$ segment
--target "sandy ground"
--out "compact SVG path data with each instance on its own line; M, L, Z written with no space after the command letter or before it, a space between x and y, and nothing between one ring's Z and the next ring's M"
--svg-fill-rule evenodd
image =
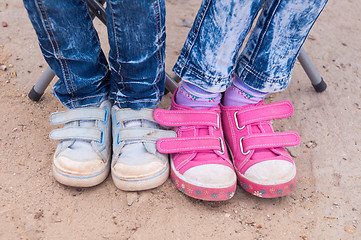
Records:
M298 186L290 196L277 199L261 199L250 195L239 188L231 200L220 203L205 202L192 199L182 194L168 181L163 185L153 190L129 194L117 189L109 178L99 186L87 189L70 188L57 183L51 176L51 159L57 143L48 139L48 133L53 129L48 120L50 113L64 109L53 96L49 87L39 104L27 99L27 94L45 69L46 64L41 55L32 27L20 0L1 0L0 5L0 22L7 21L8 27L0 26L0 62L8 67L6 71L0 70L0 167L0 239L301 239L361 239L361 169L360 165L361 133L361 40L361 18L359 14L361 2L357 0L330 1L314 27L304 47L328 85L328 89L320 94L314 91L300 65L296 65L292 82L286 91L274 95L267 101L292 100L296 113L289 119L275 121L275 128L282 131L291 130L299 131L302 141L301 145L289 149L298 167ZM188 24L193 20L201 0L167 0L167 70L169 74L189 30ZM100 23L95 22L104 41L106 31ZM165 96L162 107L168 107L170 96Z

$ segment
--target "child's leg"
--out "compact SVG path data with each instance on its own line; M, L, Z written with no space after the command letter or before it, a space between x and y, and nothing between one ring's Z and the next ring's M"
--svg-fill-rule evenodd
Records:
M109 93L108 68L84 0L76 2L45 0L41 2L24 1L39 38L45 58L60 78L54 89L55 93L64 104L73 110L53 115L51 119L54 124L65 124L65 128L54 131L50 136L60 141L54 157L54 175L57 180L66 185L86 187L95 185L104 180L110 170L111 118L114 120L113 128L114 151L112 169L114 180L117 186L127 190L140 190L158 186L166 180L169 172L167 156L156 152L155 142L157 138L165 137L170 133L158 129L159 125L154 122L150 109L139 111L130 109L124 110L119 108L135 108L154 107L160 101L164 86L164 1L109 1L107 11L110 43L111 47L110 61L113 72L111 76L113 90L112 95L116 103L112 111L110 102L105 100Z
M165 67L164 63L165 57L165 0L108 0L107 9L106 8L107 18L108 33L110 48L109 59L111 70L111 88L110 97L113 103L120 108L127 108L138 109L154 107L159 103L163 95L165 83Z
M190 196L205 200L226 200L233 196L236 186L236 176L227 152L220 120L220 106L221 92L225 90L230 83L230 75L238 53L243 41L251 27L252 22L261 7L263 0L256 1L252 0L240 1L213 1L205 0L202 4L194 24L189 34L180 56L174 68L175 72L182 78L183 82L172 100L172 111L157 110L156 120L163 124L177 127L178 138L173 140L164 140L158 144L158 150L163 152L172 153L171 166L171 176L178 189Z
M230 8L225 7L222 1L205 2L209 11L205 12L200 11L199 16L204 17L201 27L194 25L179 58L174 70L183 80L209 92L219 92L225 90L233 79L232 73L235 69L240 78L236 77L233 87L250 98L238 98L231 90L225 93L224 102L226 106L222 106L222 121L225 131L225 136L231 151L239 181L243 188L255 195L263 197L276 197L288 194L293 190L296 174L296 170L292 159L283 147L299 144L299 137L295 132L281 133L274 133L270 120L274 118L281 118L291 116L293 109L289 102L285 102L271 105L264 105L262 100L269 91L278 91L286 87L297 54L309 30L326 2L306 2L309 8L305 8L304 1L267 1L258 23L240 59L236 61L242 41L263 1L243 1L232 3ZM203 94L203 100L207 98L204 93L192 91L197 101ZM290 32L292 36L283 33L273 34L278 30L287 32L287 27L291 28ZM223 18L212 18L212 13L219 13ZM262 71L257 71L253 66L259 66ZM272 35L278 40L272 43ZM182 94L177 91L176 100ZM279 41L283 36L287 36L284 41ZM235 8L238 14L231 14ZM277 74L264 79L269 74ZM189 101L185 101L185 105L190 105ZM249 63L242 59L250 59ZM306 18L305 12L309 13Z
M248 192L261 197L275 197L287 195L293 190L296 182L296 167L291 157L283 147L295 145L300 141L298 136L295 132L275 133L271 124L270 119L289 117L294 112L291 103L285 102L264 105L262 101L258 103L249 101L246 105L243 98L234 98L232 87L225 92L224 102L226 106L222 106L222 119L225 129L225 136L234 157L234 164L240 185ZM282 91L288 84L297 55L313 24L325 5L326 0L319 1L284 0L282 1L267 1L255 28L252 32L244 50L239 59L235 72L237 76L232 86L243 86L245 93L253 96L256 92L262 93Z
M169 177L169 170L168 155L157 152L156 145L157 138L174 137L174 132L162 130L153 117L154 109L161 99L164 91L165 71L164 65L165 53L165 0L109 0L107 7L107 22L110 47L109 60L111 68L111 87L110 98L114 105L112 109L113 125L113 153L111 171L115 185L122 190L135 191L153 188L162 184Z
M107 101L109 90L107 61L100 47L99 40L86 5L86 1L48 0L37 1L31 0L24 0L24 4L28 11L30 18L38 37L40 46L44 56L49 65L59 78L58 82L54 85L53 92L65 106L72 109L66 112L53 114L50 120L55 124L65 124L64 128L53 131L50 136L55 139L60 140L53 161L53 176L61 183L72 186L86 187L96 185L103 181L108 175L110 162L110 111L111 103Z
M39 43L45 59L54 72L59 78L53 89L54 94L63 104L69 108L76 108L91 105L98 105L102 100L107 99L109 91L109 82L107 77L108 69L106 59L100 47L100 43L89 13L85 1L47 0L38 1L32 0L24 0L24 4L28 11L29 16L38 37Z
M263 92L277 92L285 89L289 83L293 68L299 52L311 28L326 4L327 0L320 0L316 1L308 0L281 0L279 1L267 1L252 33L242 53L237 61L235 69L235 74L245 83L253 89Z
M237 59L244 40L251 28L253 22L262 6L264 0L246 0L242 1L236 0L227 1L219 0L205 0L202 4L197 16L179 57L173 69L176 74L181 77L183 81L193 84L208 92L217 93L224 92L231 83L235 63Z

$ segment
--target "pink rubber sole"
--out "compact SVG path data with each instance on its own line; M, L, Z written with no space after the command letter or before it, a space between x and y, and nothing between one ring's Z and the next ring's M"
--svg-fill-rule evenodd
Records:
M275 198L282 197L288 195L294 190L296 183L296 176L291 180L285 183L280 184L276 185L263 185L255 183L250 181L237 171L236 171L238 178L238 182L241 187L246 191L258 197L265 198Z
M236 190L237 182L235 182L233 186L222 188L207 188L194 185L186 182L178 177L172 168L170 176L172 181L175 185L179 191L180 191L186 195L191 197L194 198L207 201L223 201L228 200L233 197L234 194Z

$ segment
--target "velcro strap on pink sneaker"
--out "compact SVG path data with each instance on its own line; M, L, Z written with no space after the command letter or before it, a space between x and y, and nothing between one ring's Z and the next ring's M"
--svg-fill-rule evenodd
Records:
M212 126L216 128L220 128L220 117L218 113L214 111L198 110L175 110L155 109L153 115L155 120L159 123L166 126L178 127L183 126Z
M223 141L221 137L195 137L193 138L165 138L158 140L157 144L157 148L159 152L169 154L170 153L191 152L196 151L196 152L213 150L218 150L222 155L225 149Z
M290 101L282 101L281 102L273 103L265 105L252 106L251 108L245 108L239 111L235 112L236 122L238 128L241 128L246 125L263 121L268 121L272 119L278 119L287 118L293 115L294 109Z
M248 152L250 150L268 148L286 147L291 146L295 146L299 144L300 143L300 139L299 135L295 132L283 132L281 133L265 133L249 135L246 136L241 139L241 147L243 151L244 152Z

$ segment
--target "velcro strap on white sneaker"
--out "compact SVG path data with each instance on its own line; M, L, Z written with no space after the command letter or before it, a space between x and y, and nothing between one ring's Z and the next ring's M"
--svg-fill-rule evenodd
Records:
M174 131L157 129L151 128L122 128L124 129L119 129L119 132L117 136L117 141L118 145L121 141L133 141L135 140L144 142L145 141L156 141L162 138L173 138L177 137L177 135Z
M197 152L201 151L218 150L222 154L224 153L225 149L224 143L221 137L188 137L184 138L166 138L160 139L157 143L157 148L159 152L168 154L171 153L190 152L197 151Z
M121 122L127 121L138 120L142 119L151 121L155 122L154 118L153 117L153 109L145 108L143 109L137 110L133 110L129 111L129 109L120 109L115 112L116 123L113 124L118 124Z
M50 134L49 137L55 140L63 140L74 139L85 140L101 142L102 138L102 131L96 128L84 127L65 127L65 128L53 130Z
M55 125L68 123L73 121L84 120L84 121L89 120L97 120L104 121L106 118L106 114L110 114L104 109L95 107L89 107L85 108L81 108L71 109L66 111L60 112L58 112L51 114L50 119L51 123Z

